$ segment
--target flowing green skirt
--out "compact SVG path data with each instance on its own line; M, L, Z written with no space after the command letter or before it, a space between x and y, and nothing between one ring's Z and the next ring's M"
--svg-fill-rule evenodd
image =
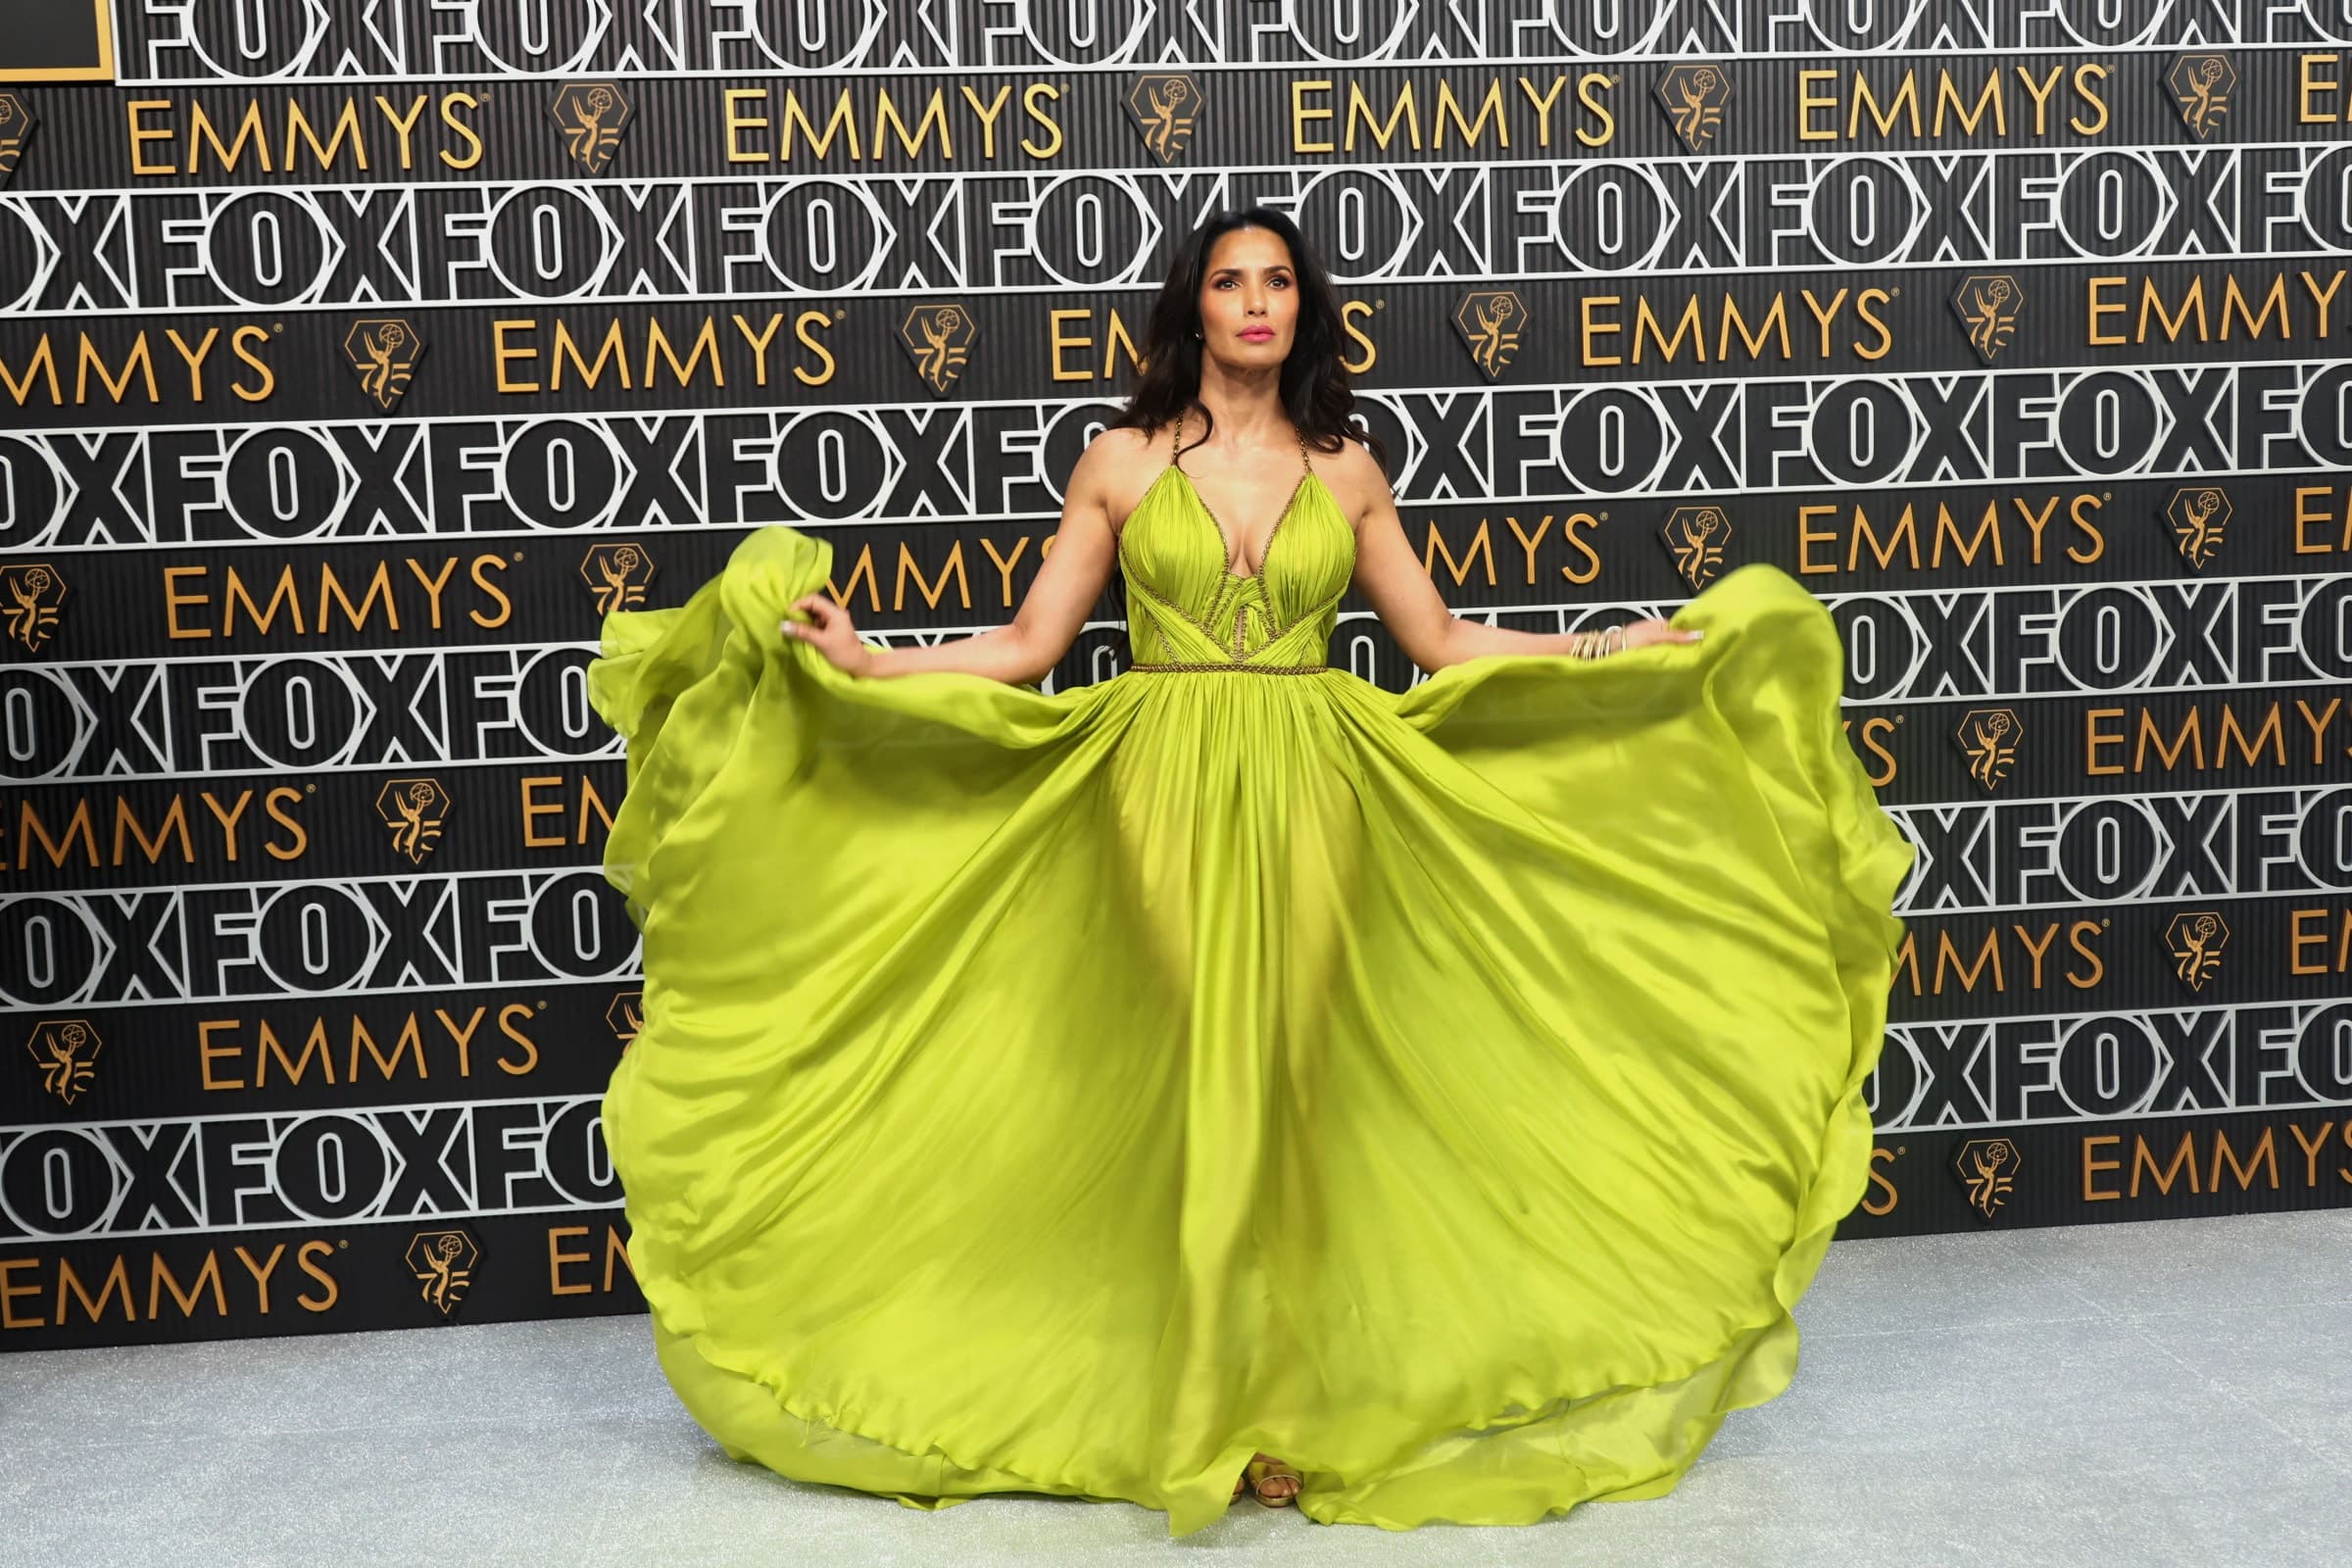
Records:
M1866 1182L1872 1126L1860 1093L1880 1047L1908 845L1879 807L1839 729L1839 642L1823 607L1773 567L1737 570L1677 615L1707 639L1608 658L1493 657L1450 667L1399 698L1341 670L1286 675L1136 671L1054 697L965 674L851 679L774 629L790 602L826 584L829 547L785 527L760 531L682 608L612 614L589 686L596 709L627 739L629 782L607 860L645 937L645 1023L612 1077L603 1110L663 1368L686 1406L733 1456L927 1507L999 1490L1133 1499L1187 1534L1214 1520L1252 1451L1277 1453L1304 1472L1301 1510L1326 1523L1532 1522L1590 1499L1657 1496L1684 1474L1729 1411L1779 1394L1796 1366L1795 1303Z

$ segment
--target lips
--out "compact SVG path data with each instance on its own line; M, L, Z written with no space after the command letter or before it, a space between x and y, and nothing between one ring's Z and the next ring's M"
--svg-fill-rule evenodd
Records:
M1261 342L1270 341L1275 335L1271 329L1262 327L1246 329L1240 334L1245 341L1255 342Z

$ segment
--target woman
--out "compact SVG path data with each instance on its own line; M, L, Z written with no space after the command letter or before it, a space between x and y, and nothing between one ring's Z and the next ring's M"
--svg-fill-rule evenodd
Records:
M590 693L627 742L630 781L607 858L645 933L646 1017L604 1104L660 1355L686 1405L735 1457L930 1507L996 1491L1126 1498L1167 1511L1171 1535L1207 1525L1243 1488L1330 1523L1531 1522L1587 1500L1669 1491L1730 1409L1772 1397L1794 1370L1793 1304L1865 1182L1872 1129L1860 1092L1879 1046L1908 847L1879 808L1840 732L1838 641L1824 610L1771 567L1735 571L1668 622L1544 637L1451 618L1404 538L1379 464L1352 441L1332 290L1288 220L1251 209L1193 235L1154 309L1137 396L1074 468L1056 540L1011 625L928 649L867 649L830 597L828 547L789 528L762 529L682 609L611 615ZM1027 688L1059 661L1116 565L1129 588L1131 670L1052 698ZM1398 699L1324 662L1340 601L1353 585L1431 679Z

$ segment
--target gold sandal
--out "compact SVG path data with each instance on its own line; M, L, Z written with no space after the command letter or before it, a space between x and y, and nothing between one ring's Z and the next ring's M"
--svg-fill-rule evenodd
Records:
M1246 1465L1242 1478L1261 1506L1280 1507L1292 1505L1304 1483L1300 1473L1284 1461L1259 1453ZM1287 1481L1290 1485L1288 1490L1272 1490ZM1237 1497L1241 1489L1236 1487Z

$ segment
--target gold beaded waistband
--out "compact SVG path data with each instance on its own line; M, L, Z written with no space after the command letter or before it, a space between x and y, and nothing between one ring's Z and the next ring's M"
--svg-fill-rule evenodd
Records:
M1324 672L1332 666L1325 664L1298 665L1260 665L1238 662L1202 662L1135 663L1129 666L1131 672L1242 672L1268 675L1293 675Z

